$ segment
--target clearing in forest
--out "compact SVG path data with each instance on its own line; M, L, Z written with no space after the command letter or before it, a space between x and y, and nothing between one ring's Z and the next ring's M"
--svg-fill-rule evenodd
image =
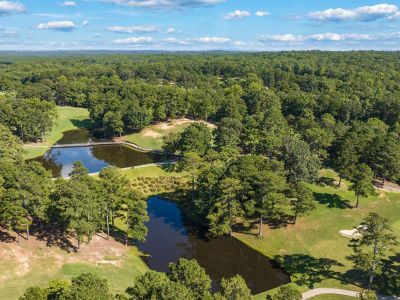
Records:
M215 125L204 121L197 121L183 118L181 119L175 119L169 122L160 122L156 124L147 127L138 133L131 134L123 137L122 139L126 141L132 142L140 146L148 148L157 149L162 149L163 143L163 138L171 133L177 133L181 132L192 123L200 122L205 124L211 128L215 128Z

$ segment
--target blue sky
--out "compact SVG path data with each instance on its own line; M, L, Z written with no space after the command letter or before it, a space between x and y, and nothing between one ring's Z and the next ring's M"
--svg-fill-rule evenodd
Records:
M391 50L400 50L400 1L382 2L362 0L333 1L325 0L137 0L76 0L72 1L36 0L0 1L0 50L144 50L237 50L252 51L320 49L325 50L356 50L360 49Z

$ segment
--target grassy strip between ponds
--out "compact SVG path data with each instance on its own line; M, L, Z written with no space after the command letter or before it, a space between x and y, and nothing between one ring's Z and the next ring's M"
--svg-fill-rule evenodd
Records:
M37 157L44 154L48 149L60 139L62 138L64 132L75 129L82 128L88 128L90 125L89 115L88 110L83 108L65 107L57 107L58 117L53 128L50 133L46 136L46 140L42 143L28 144L24 145L26 159Z

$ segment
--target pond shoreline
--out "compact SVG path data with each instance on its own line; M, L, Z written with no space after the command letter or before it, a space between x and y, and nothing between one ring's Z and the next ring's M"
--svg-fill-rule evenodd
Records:
M151 269L164 272L168 270L168 262L175 262L181 257L189 259L195 258L213 280L213 290L217 291L222 277L228 278L239 274L243 276L251 289L256 294L269 290L290 282L290 276L275 262L259 252L254 250L239 240L233 237L223 237L212 239L202 238L197 231L185 222L183 212L176 201L154 196L148 199L148 208L150 219L148 224L149 232L147 243L138 244L139 250L151 256L141 257Z

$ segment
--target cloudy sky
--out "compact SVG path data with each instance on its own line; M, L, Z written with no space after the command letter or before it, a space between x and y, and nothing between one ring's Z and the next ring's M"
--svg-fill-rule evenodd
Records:
M388 2L379 2L363 0L213 0L78 0L72 1L36 0L0 1L0 50L97 50L101 49L132 50L241 50L247 51L320 49L327 50L372 49L381 50L400 50L400 0Z

